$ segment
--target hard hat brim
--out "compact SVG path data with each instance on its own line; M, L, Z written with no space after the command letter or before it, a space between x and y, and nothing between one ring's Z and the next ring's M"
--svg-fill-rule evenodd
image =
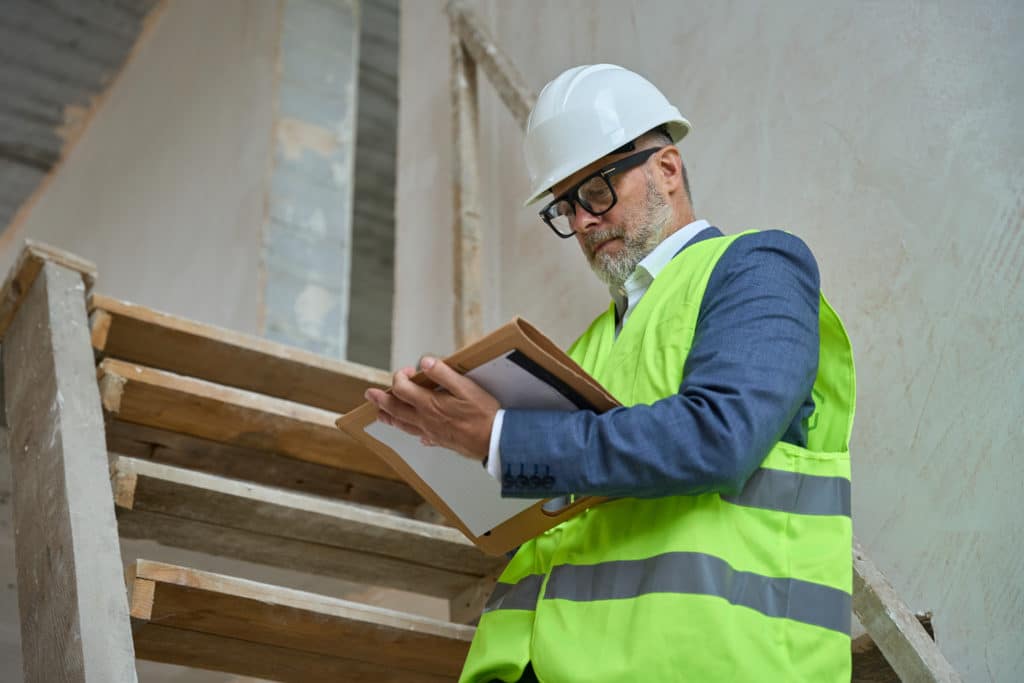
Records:
M557 176L546 179L540 186L534 187L531 195L524 201L523 206L527 207L536 203L550 193L553 186L597 160L613 151L629 140L618 140L610 137L608 148L601 154L582 165L575 164L558 170ZM654 125L630 139L634 139L650 130L661 126L665 126L674 145L679 142L691 131L691 123L681 115L671 120Z

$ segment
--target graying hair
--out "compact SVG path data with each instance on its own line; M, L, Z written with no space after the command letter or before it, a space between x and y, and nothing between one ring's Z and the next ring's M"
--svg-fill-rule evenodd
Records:
M645 133L636 139L635 143L636 149L642 149L649 146L665 146L674 144L671 137L664 126L660 126ZM684 187L687 197L692 205L692 196L686 168L684 163L681 162L681 170Z

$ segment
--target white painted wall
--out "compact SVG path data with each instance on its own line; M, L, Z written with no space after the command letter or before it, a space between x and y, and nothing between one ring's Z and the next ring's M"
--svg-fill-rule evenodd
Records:
M854 516L856 533L914 610L933 610L940 647L967 681L1015 681L1024 663L1021 622L1024 556L1019 522L1024 463L1018 452L1024 411L1024 287L1024 137L1019 122L1024 106L1024 5L1016 2L786 2L600 1L505 3L489 0L478 5L501 44L535 91L566 66L606 60L639 70L662 88L695 126L681 148L688 167L698 214L728 231L781 226L806 238L819 259L825 291L846 322L856 351L860 396L854 448ZM402 3L394 362L413 363L421 352L452 351L451 147L447 25L440 0ZM527 193L518 128L482 80L483 182L492 194L484 206L485 319L488 328L521 313L564 343L570 342L607 300L572 242L557 242L521 200Z
M261 332L261 253L266 189L272 140L274 65L278 26L277 3L253 3L237 0L212 3L179 0L170 4L122 73L82 137L22 222L7 229L0 244L0 271L7 272L25 237L46 241L97 262L100 274L98 289L103 293L199 320L253 333Z

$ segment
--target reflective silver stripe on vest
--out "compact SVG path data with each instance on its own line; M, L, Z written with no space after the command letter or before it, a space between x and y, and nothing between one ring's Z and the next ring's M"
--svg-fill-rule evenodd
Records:
M851 596L846 592L823 585L791 578L774 578L734 569L722 559L702 553L678 552L660 555L643 560L615 561L591 565L558 565L553 570L545 591L544 599L561 599L580 602L632 598L651 593L695 594L720 597L734 605L750 608L770 617L779 617L832 630L849 636L851 625Z
M750 478L739 495L721 495L722 499L736 505L809 515L851 515L851 492L850 481L842 477L826 477L765 468L759 468Z
M512 610L534 610L536 606L544 579L544 575L528 575L515 584L497 583L483 611L484 612L501 609Z

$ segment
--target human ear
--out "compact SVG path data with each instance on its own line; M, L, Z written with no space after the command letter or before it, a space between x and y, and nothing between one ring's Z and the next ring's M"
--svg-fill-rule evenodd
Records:
M662 186L670 193L679 190L682 186L682 160L678 149L674 146L668 146L657 155L657 174L664 185Z

